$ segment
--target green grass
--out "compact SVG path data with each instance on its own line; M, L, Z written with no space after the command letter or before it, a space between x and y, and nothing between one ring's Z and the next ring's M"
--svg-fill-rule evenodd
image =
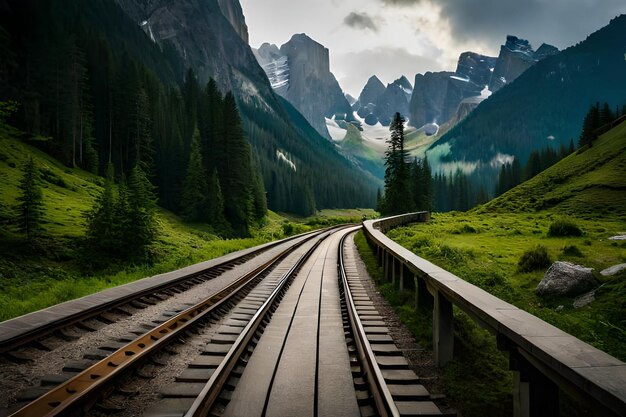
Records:
M464 279L624 361L626 357L626 271L612 277L602 277L598 271L613 265L626 262L626 242L609 241L608 237L626 233L626 123L600 137L591 149L571 155L549 169L496 199L467 213L433 214L431 222L411 225L389 231L388 236L410 250ZM496 349L495 338L480 328L455 307L455 359L445 368L444 381L446 392L456 403L464 416L505 416L511 414L511 379L506 356ZM574 298L560 297L539 298L534 291L549 265L545 262L546 256L552 261L563 260L594 268L594 274L603 285L596 291L596 301L578 310L573 307ZM414 303L410 294L403 295L383 283L380 290L396 309L420 342L428 347L431 329L428 312L411 312ZM564 415L589 415L586 407L565 396L561 405ZM367 265L375 274L376 262L363 238L356 239L363 258L371 257Z
M594 143L592 148L586 149L582 152L576 152L535 177L475 210L480 213L507 212L521 213L548 210L555 212L573 214L577 216L592 219L607 215L620 218L626 222L626 122L603 135Z
M607 239L625 231L625 224L619 219L604 218L600 220L575 220L584 233L579 237L548 237L548 231L555 215L542 212L533 214L500 214L460 213L434 214L430 223L413 225L392 230L388 236L410 250L464 279L517 306L551 323L569 333L621 359L626 361L626 294L623 290L624 274L609 278L600 276L598 272L612 265L626 262L626 244ZM581 309L573 309L571 298L542 298L533 293L547 268L526 272L519 271L518 264L524 253L538 245L545 247L551 260L563 260L594 268L598 279L604 284L594 303ZM458 233L471 227L475 232ZM556 311L563 304L563 310Z
M445 392L464 416L510 416L512 404L511 389L511 376L507 370L507 356L497 350L495 339L492 335L474 325L469 317L455 309L455 345L454 360L448 364L444 371L443 380ZM412 290L398 291L392 284L383 282L383 272L361 231L355 237L355 243L370 275L375 281L382 295L391 304L401 320L413 334L420 345L426 349L432 349L432 311L424 309L415 310L415 297Z
M25 135L16 130L0 125L0 321L5 320L69 300L149 276L170 271L290 235L334 224L361 221L362 217L372 217L378 215L372 210L329 210L305 219L289 218L270 212L263 224L252 228L251 238L222 240L206 225L185 223L173 213L160 209L157 214L160 232L157 240L150 249L153 259L151 263L132 264L87 252L82 248L85 230L84 215L92 206L102 189L103 179L78 169L65 167L53 158L22 140ZM21 167L31 155L44 175L42 180L44 209L42 237L33 244L28 244L7 219L12 217L18 193L17 186L22 175Z

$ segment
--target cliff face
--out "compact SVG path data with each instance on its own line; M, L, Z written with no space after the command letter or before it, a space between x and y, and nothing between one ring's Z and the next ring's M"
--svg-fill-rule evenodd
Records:
M496 64L497 58L478 54L473 52L465 52L460 55L457 65L456 72L457 76L466 78L478 86L484 86L489 84L492 75L492 71Z
M544 44L535 52L528 41L509 35L504 45L502 45L489 87L492 92L496 92L505 85L513 81L529 68L539 61L551 55L558 53L558 49L550 45Z
M427 123L436 123L440 124L444 122L445 116L450 112L443 107L446 101L448 87L450 84L450 77L456 74L453 72L428 72L425 74L417 74L415 78L414 88L412 98L410 104L410 123L416 127L420 127Z
M367 124L374 125L379 122L385 126L389 126L396 111L400 113L405 117L408 117L410 97L413 91L413 87L407 78L403 76L385 87L377 77L373 76L368 81L361 93L359 100L353 106L359 117L363 118Z
M218 3L224 15L231 24L236 32L246 44L249 44L249 40L248 29L242 9L240 4L238 0L218 0Z
M414 127L420 127L426 123L449 124L463 119L485 97L481 95L486 86L492 93L511 82L540 60L548 56L558 53L558 49L545 43L535 52L528 41L509 35L506 42L502 47L498 58L491 57L469 52L465 52L460 55L455 72L428 73L424 75L417 74L415 82L415 88L409 108L410 122Z
M255 52L257 58L270 80L275 91L290 102L322 136L331 139L326 126L325 118L337 117L351 119L352 115L351 107L343 93L334 75L330 71L329 50L304 34L295 34L290 41L282 45L278 53L276 46L265 44Z
M186 68L190 67L194 68L201 84L206 83L210 76L214 78L223 91L232 90L239 93L240 98L249 98L250 94L243 94L253 86L260 93L256 97L265 97L271 101L271 88L263 71L258 64L247 43L247 31L239 3L235 0L189 0L183 1L161 0L116 0L122 9L141 26L154 42L174 47L183 59ZM228 14L231 20L227 19Z
M370 103L376 103L379 98L385 91L385 87L378 77L372 75L367 82L360 95L358 100L361 106L364 106Z

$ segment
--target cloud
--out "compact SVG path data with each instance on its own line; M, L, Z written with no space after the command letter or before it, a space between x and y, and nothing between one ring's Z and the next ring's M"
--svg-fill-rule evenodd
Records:
M423 2L428 2L440 8L440 17L449 21L453 36L460 41L470 39L489 43L498 42L503 43L507 34L513 34L530 40L536 49L543 42L553 44L560 48L564 48L584 39L591 33L608 24L610 19L622 13L626 13L626 3L622 0L604 0L600 2L592 0L528 0L524 1L514 0L484 0L479 2L473 0L385 0L379 0L385 3L398 3L405 4Z
M333 58L333 66L335 74L342 88L357 98L369 78L375 74L385 83L391 82L404 74L412 83L417 73L441 69L440 65L433 57L413 54L404 48L386 47L380 47L342 54L336 54Z
M352 12L344 18L344 24L348 26L356 29L371 30L374 32L378 32L379 28L377 23L366 13Z
M421 0L381 0L385 5L396 6L409 6L414 5L421 2Z

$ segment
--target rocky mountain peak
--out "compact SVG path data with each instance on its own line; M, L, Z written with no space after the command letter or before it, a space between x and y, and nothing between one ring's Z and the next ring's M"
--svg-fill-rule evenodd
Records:
M409 80L408 80L406 76L402 75L402 76L394 81L393 84L397 85L401 87L406 90L411 91L413 90L413 87Z
M294 34L291 39L280 47L265 43L254 53L266 73L275 92L289 101L323 137L330 138L325 119L334 117L352 119L351 107L336 79L330 71L329 50L305 34Z
M465 78L478 86L482 87L489 84L492 74L492 72L495 67L497 59L496 57L491 57L468 51L461 54L459 57L456 70L456 74L460 77Z
M549 44L543 43L537 50L535 53L535 57L538 61L543 59L549 56L559 53L559 49L558 48L554 46Z
M384 84L382 83L378 77L374 75L375 76L370 77L364 87L359 96L359 101L362 105L366 105L370 103L376 103L379 97L384 93L386 88Z
M504 46L508 49L513 52L524 52L532 55L534 52L532 47L529 41L524 39L519 38L513 35L507 35L506 42Z
M508 34L505 44L501 46L501 50L491 78L489 89L493 92L497 91L507 84L513 81L534 64L548 56L558 53L558 49L550 45L544 44L535 52L528 41Z

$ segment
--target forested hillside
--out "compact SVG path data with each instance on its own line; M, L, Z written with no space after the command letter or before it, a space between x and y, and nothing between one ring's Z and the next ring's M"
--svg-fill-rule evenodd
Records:
M254 86L249 86L249 92L235 91L232 96L214 86L200 85L192 71L187 71L177 51L167 43L157 44L111 0L83 2L40 0L13 1L3 0L0 6L0 101L15 100L18 109L7 121L39 139L38 146L68 165L103 174L109 161L114 165L117 180L127 176L133 166L139 164L156 187L160 206L182 213L181 195L188 172L194 132L198 128L205 177L210 181L214 170L225 200L225 215L232 224L240 222L243 215L233 215L236 211L245 212L246 223L262 213L266 188L268 202L273 209L307 214L324 207L370 206L374 203L375 190L355 167L338 154L324 139L292 124L293 118L276 97L254 99ZM317 171L333 171L342 174L317 180ZM206 195L208 200L216 199L217 195Z

